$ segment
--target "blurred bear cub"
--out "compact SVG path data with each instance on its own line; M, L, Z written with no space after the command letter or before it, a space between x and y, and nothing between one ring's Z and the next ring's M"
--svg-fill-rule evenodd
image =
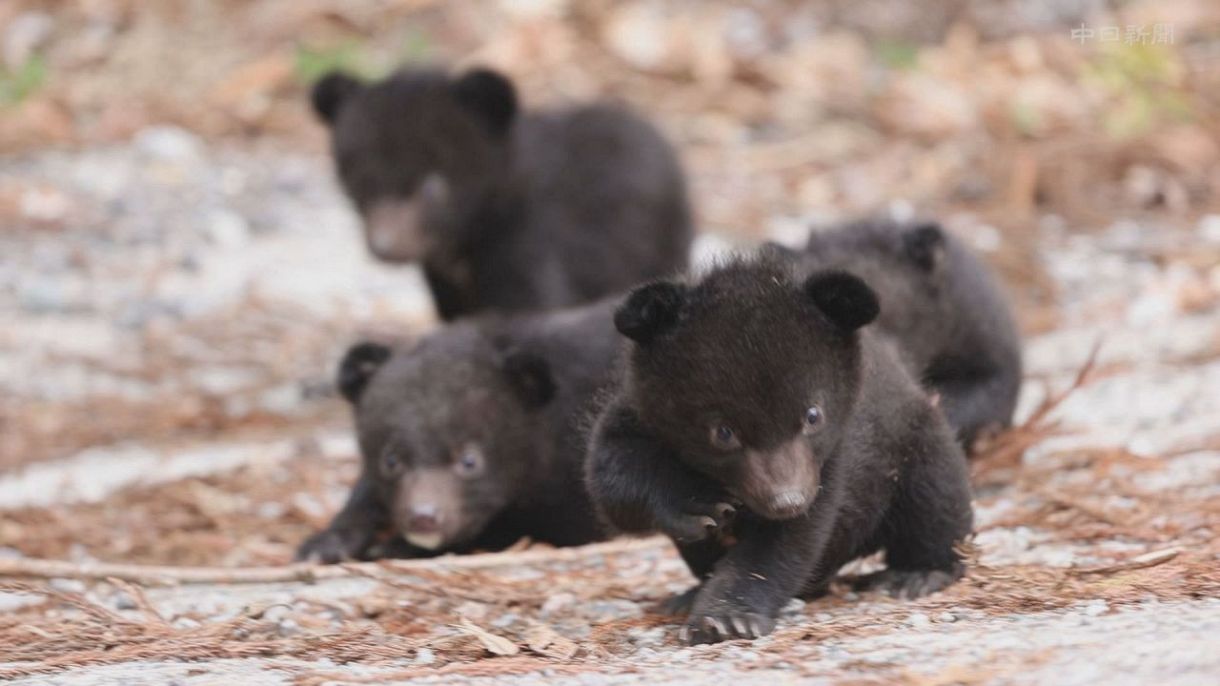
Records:
M367 342L352 347L340 365L338 385L352 405L363 468L345 506L327 528L301 544L297 558L332 562L352 558L432 556L439 553L502 549L525 536L564 547L603 539L605 534L582 487L582 465L590 402L609 381L620 340L612 325L613 303L607 302L555 313L463 321L443 328L409 349L399 351Z
M505 76L487 69L475 69L454 77L437 70L405 69L371 85L335 71L317 82L312 93L313 108L332 133L332 149L340 182L361 216L368 248L383 261L421 263L441 317L448 320L482 309L513 310L546 309L589 302L685 267L692 234L685 179L675 152L654 127L620 106L596 104L538 112L520 113L515 87Z
M948 422L968 450L979 436L1010 426L1016 405L1022 374L1020 340L1007 299L986 263L936 222L922 221L905 223L871 218L812 232L803 251L785 251L797 260L803 274L826 269L845 269L863 278L877 293L882 310L874 329L892 340L912 374L936 396Z
M778 610L794 595L822 594L842 564L884 548L888 568L865 583L909 598L939 590L959 578L965 569L955 546L971 533L972 514L965 459L942 415L904 367L891 343L865 327L879 316L878 296L859 278L841 270L823 270L798 279L792 260L766 254L721 266L694 283L659 282L637 288L615 314L615 325L631 341L623 383L601 413L591 437L586 479L592 499L608 522L626 532L660 531L671 537L700 584L674 602L673 609L690 611L683 631L692 643L755 637L771 632Z

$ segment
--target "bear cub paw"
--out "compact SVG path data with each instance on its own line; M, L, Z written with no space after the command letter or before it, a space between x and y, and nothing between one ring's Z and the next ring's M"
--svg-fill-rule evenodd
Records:
M657 528L678 543L683 544L693 543L728 533L729 528L736 514L736 507L729 502L712 500L691 500L676 508L657 515Z
M324 530L311 536L302 543L298 549L296 555L297 561L333 564L353 559L360 552L354 544L346 539L338 532L330 530Z
M694 645L738 639L756 639L771 633L776 625L775 619L763 614L745 611L725 610L712 613L692 613L687 622L680 630L679 637L684 642Z
M858 578L852 585L853 590L860 591L878 590L888 593L891 597L901 599L915 599L944 589L956 582L964 573L964 569L946 570L935 569L927 570L899 570L887 569Z

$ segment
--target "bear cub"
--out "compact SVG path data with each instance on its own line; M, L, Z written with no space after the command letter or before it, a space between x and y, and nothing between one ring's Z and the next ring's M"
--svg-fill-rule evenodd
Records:
M332 150L340 182L362 219L366 243L374 255L389 262L420 262L442 319L449 320L483 309L540 310L589 302L685 268L692 235L690 212L683 172L674 151L654 127L624 108L604 103L537 112L521 112L515 88L505 76L489 69L475 69L453 77L439 70L405 69L369 85L337 71L324 76L311 91L314 110L331 131Z
M822 270L798 279L792 261L772 254L736 260L691 283L659 282L637 288L615 314L615 326L630 342L624 378L598 419L591 437L586 477L591 496L606 521L626 533L659 531L671 537L699 583L673 603L672 609L689 611L683 633L692 644L769 634L781 607L793 596L823 594L842 564L884 548L887 569L863 581L863 586L914 598L949 586L965 572L957 547L972 531L972 514L965 458L941 412L906 370L891 343L867 327L881 312L876 294L858 277L842 270Z
M947 419L968 451L978 437L1011 426L1022 377L1020 339L1007 298L986 263L958 239L933 221L903 223L885 220L862 220L811 233L803 251L790 251L805 274L826 269L842 269L860 276L877 292L882 310L874 329L892 340L912 374L935 395Z
M621 340L612 326L613 301L554 313L464 321L442 328L408 349L396 351L376 343L362 343L351 348L339 366L338 387L352 405L363 469L344 507L325 530L309 538L299 548L297 557L331 563L346 559L431 556L444 552L502 549L525 537L559 546L575 545L604 539L604 531L582 487L582 468L589 407L595 394L609 383Z

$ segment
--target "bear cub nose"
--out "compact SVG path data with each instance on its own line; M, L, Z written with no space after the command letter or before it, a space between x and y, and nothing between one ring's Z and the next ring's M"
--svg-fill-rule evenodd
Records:
M411 508L408 524L411 531L424 533L425 532L433 532L439 529L439 520L438 511L435 505L427 504L423 505L418 505Z

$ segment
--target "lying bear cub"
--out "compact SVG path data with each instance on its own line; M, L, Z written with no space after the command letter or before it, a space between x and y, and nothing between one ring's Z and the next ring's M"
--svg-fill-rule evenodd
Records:
M656 129L621 106L597 104L539 112L520 113L515 87L505 76L484 68L452 76L437 70L404 69L379 82L366 84L337 71L322 78L312 90L313 108L330 129L339 180L361 216L368 248L383 261L420 262L442 319L450 320L482 309L511 310L546 309L589 302L685 267L692 234L685 179L676 155Z
M671 537L700 584L674 602L673 609L690 611L684 632L692 644L769 634L779 610L792 596L823 594L840 566L854 559L884 548L887 568L864 583L909 598L943 589L964 574L964 565L955 547L971 533L972 514L965 459L941 413L900 362L891 344L864 327L879 316L878 297L861 279L845 271L825 270L797 279L791 260L770 255L728 263L694 283L660 282L637 288L615 314L615 325L631 342L623 383L599 416L591 438L586 480L592 498L607 521L626 532L661 531Z
M409 349L398 351L371 342L354 346L341 363L338 382L341 392L352 403L363 468L345 506L326 529L302 543L297 557L333 563L348 558L367 559L380 556L417 557L452 552L502 549L525 536L556 545L574 545L604 539L604 531L582 486L582 467L589 406L595 394L609 383L621 341L612 325L612 301L555 313L466 321L444 327ZM393 536L383 544L378 537L388 531Z
M864 278L877 292L882 312L874 328L894 341L913 375L938 396L945 417L968 450L977 437L1011 425L1021 381L1020 339L1006 297L984 261L935 222L902 223L880 220L863 220L812 233L803 252L791 251L805 273L831 268L845 269Z

